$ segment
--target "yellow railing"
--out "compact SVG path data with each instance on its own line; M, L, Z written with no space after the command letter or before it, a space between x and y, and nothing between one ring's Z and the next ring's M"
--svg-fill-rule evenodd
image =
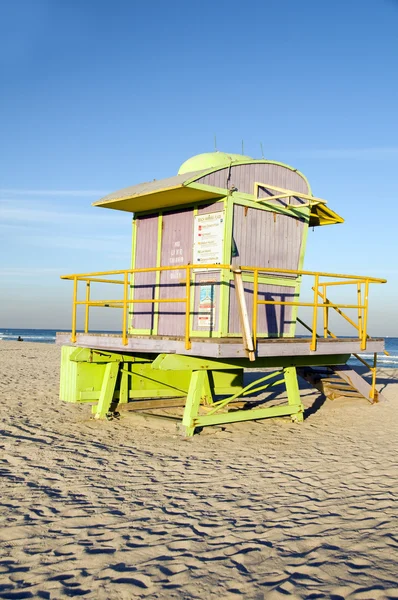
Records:
M323 308L323 324L324 338L335 337L328 328L329 312L331 307L358 331L358 337L361 342L361 351L366 349L368 314L368 296L370 283L386 283L387 280L369 277L306 271L295 271L284 269L277 269L253 267L241 267L241 271L254 274L252 329L255 346L257 335L257 317L259 305L282 305L300 307L313 307L312 324L311 350L316 351L318 315L318 309ZM314 285L312 289L314 293L314 302L294 302L263 300L258 300L258 279L260 273L265 275L271 273L281 275L287 274L308 275L314 277ZM355 284L357 288L357 304L340 304L333 303L328 299L326 290L330 286L350 285ZM356 309L358 313L358 323L356 323L340 309ZM331 281L321 282L320 277L341 279L344 281ZM362 304L362 285L364 285L364 299ZM317 299L320 295L322 302Z
M230 279L237 273L248 275L253 282L253 297L251 331L254 350L258 339L258 306L263 305L300 307L312 307L312 327L305 326L311 331L310 349L315 352L317 345L318 310L323 309L323 337L336 337L329 329L329 309L333 309L357 330L358 338L361 343L361 350L366 350L367 333L369 284L374 283L386 283L384 279L369 277L308 271L248 266L236 268L230 265L209 264L193 265L184 265L135 269L66 275L60 278L73 281L72 333L71 341L76 343L77 319L77 307L81 305L85 306L85 332L89 332L89 308L96 306L123 308L122 339L125 346L128 342L128 305L147 303L158 305L162 303L185 303L185 347L188 351L191 347L191 330L190 326L191 308L191 294L192 274L194 270L201 271L208 269L227 272ZM164 271L185 271L185 279L179 283L185 284L185 296L174 298L157 298L139 299L129 298L129 289L134 287L129 276L139 273L160 272ZM308 302L259 299L259 285L263 283L260 278L278 278L276 285L280 285L280 279L285 276L300 278L304 276L313 277L313 302ZM92 283L118 284L123 286L123 299L90 300L90 287ZM356 285L356 303L350 304L333 303L328 298L327 288L343 285ZM78 300L78 282L86 282L85 300ZM346 314L342 309L355 309L357 313L357 323ZM107 277L123 275L123 279L111 279ZM325 278L333 281L320 281ZM152 285L159 287L160 283Z
M284 208L290 209L295 208L302 208L319 204L327 205L327 201L323 199L310 195L292 190L258 182L254 182L254 186L253 195L256 201L260 201L264 203L273 202L277 200L286 200ZM259 189L267 190L271 190L279 193L271 195L259 197ZM305 199L306 203L294 204L291 202L291 198L301 199L299 200Z

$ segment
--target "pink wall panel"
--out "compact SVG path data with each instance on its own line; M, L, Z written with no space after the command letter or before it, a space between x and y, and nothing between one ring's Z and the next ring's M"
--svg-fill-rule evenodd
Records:
M198 183L229 189L236 188L240 192L249 194L253 194L254 182L263 183L267 183L279 187L305 193L309 193L308 186L305 180L295 171L280 165L259 163L240 165L224 168L204 176L197 180ZM263 196L267 196L266 191Z
M193 208L187 210L170 212L163 215L162 243L161 252L161 266L175 266L192 262L193 246ZM158 331L159 335L178 336L183 336L185 332L185 303L161 303L159 307L159 324ZM179 282L185 279L185 270L177 270L171 271L165 271L161 273L161 279L160 298L170 298L185 297L185 286Z
M291 323L292 307L287 306L259 305L258 309L257 324L258 322L257 330L259 333L277 336L289 333ZM293 287L264 284L260 284L258 296L259 300L266 300L285 301L290 302L299 300L295 295L295 291ZM235 287L232 281L230 289L229 333L241 333L238 308L236 298ZM253 310L253 283L246 283L245 281L244 286L246 303L249 315L250 323L252 318Z
M136 222L136 253L135 268L148 268L156 266L157 246L158 216L147 216L137 217ZM134 276L134 299L147 299L154 298L156 277L155 271L148 273L136 273ZM154 304L143 304L135 303L132 308L133 314L133 328L138 329L152 329L154 318Z
M248 208L235 204L233 220L233 246L232 265L260 266L268 268L276 267L294 270L298 269L299 260L305 223L299 219L289 216L252 208Z

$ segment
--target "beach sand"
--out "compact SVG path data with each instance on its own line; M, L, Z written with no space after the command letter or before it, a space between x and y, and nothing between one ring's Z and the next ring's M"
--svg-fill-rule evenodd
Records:
M379 385L388 400L375 406L356 398L321 402L319 393L304 389L305 406L318 405L301 425L282 419L229 425L185 440L160 420L147 421L127 412L120 421L92 421L89 406L69 405L58 400L60 347L44 344L0 342L1 450L1 489L0 598L62 598L74 596L97 599L161 598L204 599L354 598L359 599L398 598L398 427L397 423L398 373L393 370L379 371Z

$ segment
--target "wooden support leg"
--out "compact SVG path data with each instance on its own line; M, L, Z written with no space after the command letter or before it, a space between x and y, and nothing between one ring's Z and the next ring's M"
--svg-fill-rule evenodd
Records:
M194 420L198 415L199 408L200 404L212 404L212 395L207 371L193 371L191 378L189 388L182 421L182 425L186 428L185 433L187 437L193 436L195 428Z
M97 419L103 419L109 411L113 398L119 367L119 362L110 362L106 366L99 399L94 416Z
M128 382L129 374L129 363L122 363L122 371L121 376L120 385L119 404L127 404L129 399L129 391L128 387L129 381Z
M303 414L304 408L301 402L300 392L299 389L297 376L296 367L285 367L284 370L284 374L286 389L288 397L288 402L289 406L294 406L298 411L293 413L291 415L292 421L299 422L303 421Z

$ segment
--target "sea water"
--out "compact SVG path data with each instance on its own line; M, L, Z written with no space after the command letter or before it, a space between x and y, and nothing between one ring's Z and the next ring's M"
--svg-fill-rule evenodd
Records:
M42 329L20 329L0 328L0 340L11 341L16 341L20 336L24 341L28 342L51 343L55 343L55 338L56 330Z
M46 343L55 344L56 332L70 332L70 330L56 329L22 329L0 328L0 340L9 341L17 341L20 336L24 342ZM122 333L119 331L109 331L105 333ZM91 330L92 333L102 333L99 331Z
M26 342L51 343L55 343L56 331L64 331L66 330L40 329L22 329L0 328L0 340L11 341L16 341L19 336ZM391 368L398 367L398 338L394 337L385 337L385 347L390 356L380 353L378 355L377 363L379 367ZM371 364L373 360L373 354L365 352L358 355ZM360 364L356 357L351 357L347 364L355 366ZM121 333L119 332L106 332L109 333Z

